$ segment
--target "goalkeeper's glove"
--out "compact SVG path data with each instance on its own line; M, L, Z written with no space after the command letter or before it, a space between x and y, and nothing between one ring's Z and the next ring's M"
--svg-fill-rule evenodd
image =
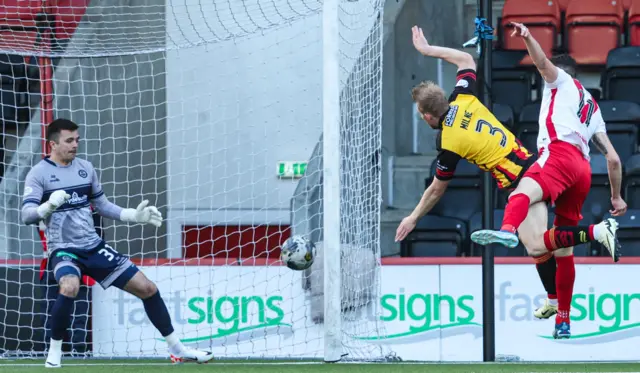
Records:
M155 206L151 206L147 207L149 200L144 200L138 205L136 209L129 208L123 209L120 215L120 220L126 222L131 222L145 224L151 224L159 228L162 224L162 215Z
M46 219L50 215L58 208L72 197L63 190L57 190L51 194L48 201L40 205L37 209L38 216L42 219Z

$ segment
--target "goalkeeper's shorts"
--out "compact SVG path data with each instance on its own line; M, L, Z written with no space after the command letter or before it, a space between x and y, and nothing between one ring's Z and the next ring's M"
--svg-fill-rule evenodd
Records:
M50 254L48 266L49 270L52 271L57 283L64 275L74 275L80 277L85 274L95 279L104 290L113 285L122 290L127 283L139 270L131 261L128 257L119 253L103 241L94 248L89 250L77 249L58 249Z

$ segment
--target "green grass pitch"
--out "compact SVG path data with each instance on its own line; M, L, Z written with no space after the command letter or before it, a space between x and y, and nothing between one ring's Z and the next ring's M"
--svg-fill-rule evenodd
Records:
M176 365L158 360L149 361L129 360L67 360L60 371L91 373L147 373L184 372L265 373L287 372L304 373L324 372L333 373L385 373L390 372L408 373L418 372L441 373L463 373L480 372L484 373L521 372L640 372L640 363L537 363L533 364L525 363L444 364L418 363L373 363L369 364L351 363L328 364L317 362L234 361L230 362L218 361L203 365L191 364ZM42 360L0 360L0 372L27 373L41 372L45 369Z

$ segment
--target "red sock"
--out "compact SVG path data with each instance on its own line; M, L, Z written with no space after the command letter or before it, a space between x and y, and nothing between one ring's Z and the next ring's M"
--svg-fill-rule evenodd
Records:
M555 227L545 232L543 235L545 247L550 251L554 251L561 248L571 247L580 244L595 240L594 233L594 225L578 227Z
M530 198L525 194L517 194L509 199L505 211L501 230L515 233L527 216L530 203Z
M563 322L569 322L569 316L575 279L575 271L574 258L573 254L568 256L560 257L556 257L557 266L556 279L556 287L558 302L558 312L556 316L556 324Z

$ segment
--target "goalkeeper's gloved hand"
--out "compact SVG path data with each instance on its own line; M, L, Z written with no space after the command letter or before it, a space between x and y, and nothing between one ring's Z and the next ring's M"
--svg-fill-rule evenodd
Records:
M48 201L42 204L37 208L37 212L41 219L45 219L58 208L72 197L63 190L57 190L51 194Z
M162 224L162 215L155 206L151 206L147 207L149 200L144 200L138 205L136 209L129 208L123 209L120 216L120 220L126 222L131 222L145 224L151 224L159 228Z

